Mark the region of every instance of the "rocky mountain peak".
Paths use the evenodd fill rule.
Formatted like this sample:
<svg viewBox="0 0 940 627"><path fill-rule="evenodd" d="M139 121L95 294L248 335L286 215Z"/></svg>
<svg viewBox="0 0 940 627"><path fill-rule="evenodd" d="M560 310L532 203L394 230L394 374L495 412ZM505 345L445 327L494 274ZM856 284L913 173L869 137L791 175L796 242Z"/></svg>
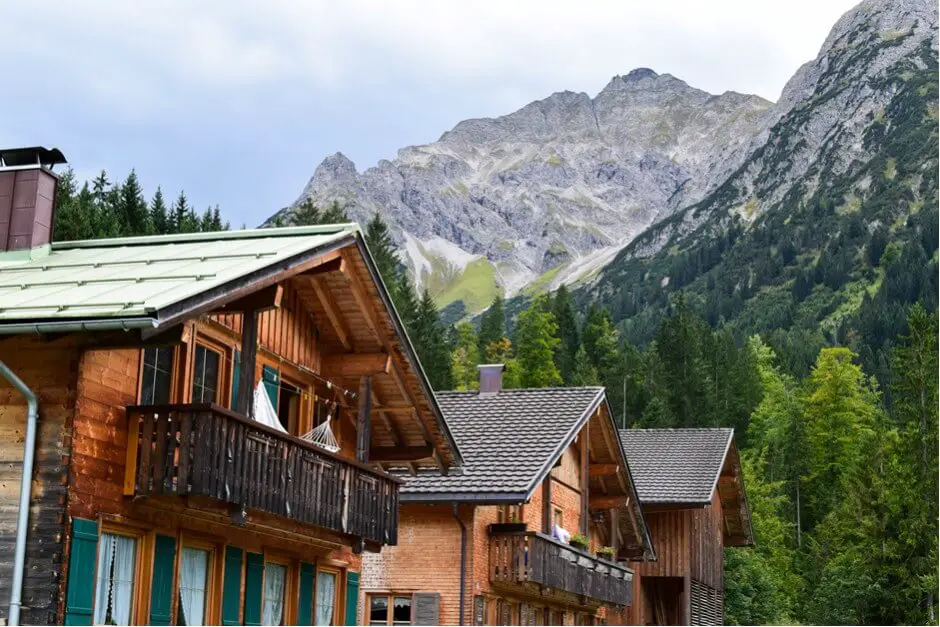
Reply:
<svg viewBox="0 0 940 627"><path fill-rule="evenodd" d="M353 180L358 176L358 172L353 161L347 157L341 152L337 152L325 158L316 169L313 176L313 181L319 184L324 184L336 181L346 181Z"/></svg>

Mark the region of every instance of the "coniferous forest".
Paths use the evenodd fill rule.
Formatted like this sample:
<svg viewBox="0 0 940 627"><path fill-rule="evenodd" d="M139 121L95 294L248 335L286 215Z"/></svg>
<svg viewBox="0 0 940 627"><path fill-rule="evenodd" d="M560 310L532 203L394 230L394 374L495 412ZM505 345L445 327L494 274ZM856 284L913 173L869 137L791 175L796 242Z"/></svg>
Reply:
<svg viewBox="0 0 940 627"><path fill-rule="evenodd" d="M651 308L613 316L604 306L577 301L565 286L531 301L515 313L498 297L478 321L445 325L429 292L418 292L399 259L387 225L378 214L364 227L366 241L434 389L473 389L477 383L477 363L506 363L505 387L604 385L616 420L624 427L734 427L741 451L757 546L725 551L725 611L728 624L804 623L827 624L914 624L937 623L938 551L938 365L936 279L936 210L925 211L905 224L904 238L879 238L879 231L866 232L862 246L841 265L834 261L855 236L849 227L839 245L829 244L822 252L834 258L797 273L789 288L794 299L841 288L848 276L874 276L878 282L841 326L825 331L762 316L747 324L738 316L730 325L705 301L678 289ZM81 187L70 170L60 177L55 240L226 230L217 207L198 213L182 193L168 203L159 188L148 203L133 171L120 183L111 183L105 173ZM309 201L300 207L289 224L337 223L348 220L341 206L316 207ZM777 244L773 253L787 259L786 245ZM719 310L727 304L719 297L714 306Z"/></svg>

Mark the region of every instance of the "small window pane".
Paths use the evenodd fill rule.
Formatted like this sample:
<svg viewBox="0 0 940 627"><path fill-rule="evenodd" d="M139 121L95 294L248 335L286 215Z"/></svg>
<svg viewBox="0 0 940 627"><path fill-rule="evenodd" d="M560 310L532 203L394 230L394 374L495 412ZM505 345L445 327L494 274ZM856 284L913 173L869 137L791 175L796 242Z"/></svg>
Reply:
<svg viewBox="0 0 940 627"><path fill-rule="evenodd" d="M190 547L183 547L181 554L179 580L178 625L200 626L205 624L205 615L210 557L209 551Z"/></svg>
<svg viewBox="0 0 940 627"><path fill-rule="evenodd" d="M165 404L169 402L171 376L173 360L172 348L149 348L144 350L143 358L144 362L141 386L141 404Z"/></svg>
<svg viewBox="0 0 940 627"><path fill-rule="evenodd" d="M134 579L136 572L136 561L137 543L135 538L107 533L102 533L99 539L95 604L93 620L96 625L130 625L134 593Z"/></svg>
<svg viewBox="0 0 940 627"><path fill-rule="evenodd" d="M197 346L195 353L192 400L196 403L211 403L216 402L217 394L217 386L220 358L220 354L203 346Z"/></svg>
<svg viewBox="0 0 940 627"><path fill-rule="evenodd" d="M407 625L411 623L411 597L405 596L394 596L393 623L395 625Z"/></svg>
<svg viewBox="0 0 940 627"><path fill-rule="evenodd" d="M386 625L388 620L388 601L387 597L381 596L372 596L370 599L370 625Z"/></svg>

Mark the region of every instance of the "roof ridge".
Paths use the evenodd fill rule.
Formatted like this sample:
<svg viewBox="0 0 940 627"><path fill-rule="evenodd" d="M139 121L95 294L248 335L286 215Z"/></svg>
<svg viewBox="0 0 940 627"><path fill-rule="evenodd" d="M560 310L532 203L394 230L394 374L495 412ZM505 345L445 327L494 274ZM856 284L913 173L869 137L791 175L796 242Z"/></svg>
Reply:
<svg viewBox="0 0 940 627"><path fill-rule="evenodd" d="M139 236L65 241L52 243L52 251L80 248L100 248L124 246L135 246L163 244L202 242L260 238L334 234L346 231L361 231L359 224L354 222L332 224L268 228L244 229L238 230Z"/></svg>
<svg viewBox="0 0 940 627"><path fill-rule="evenodd" d="M519 388L503 388L498 393L488 394L483 394L481 398L498 398L502 395L509 393L532 392L563 391L596 391L605 389L604 386L559 386L555 387L541 387ZM435 395L472 395L481 396L478 390L442 390L434 391Z"/></svg>

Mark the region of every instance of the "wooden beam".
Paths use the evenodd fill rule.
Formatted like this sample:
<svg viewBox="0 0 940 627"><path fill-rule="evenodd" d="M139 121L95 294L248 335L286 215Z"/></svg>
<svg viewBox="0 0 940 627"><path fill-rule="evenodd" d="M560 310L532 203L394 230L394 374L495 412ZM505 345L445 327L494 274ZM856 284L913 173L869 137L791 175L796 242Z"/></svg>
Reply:
<svg viewBox="0 0 940 627"><path fill-rule="evenodd" d="M414 413L417 409L411 405L388 405L377 402L373 409L377 411L394 414L397 413Z"/></svg>
<svg viewBox="0 0 940 627"><path fill-rule="evenodd" d="M615 553L619 550L619 511L616 507L609 510L610 526L610 546L614 549Z"/></svg>
<svg viewBox="0 0 940 627"><path fill-rule="evenodd" d="M580 533L588 537L590 528L589 495L589 483L590 479L589 474L590 455L589 440L589 429L590 421L588 420L583 426L579 435L580 441L581 459L580 485L581 493L581 516Z"/></svg>
<svg viewBox="0 0 940 627"><path fill-rule="evenodd" d="M249 294L230 302L224 304L219 311L228 313L237 312L258 311L258 312L280 307L283 295L283 284L278 283Z"/></svg>
<svg viewBox="0 0 940 627"><path fill-rule="evenodd" d="M615 464L592 464L589 468L589 477L603 477L617 474L619 470L619 465Z"/></svg>
<svg viewBox="0 0 940 627"><path fill-rule="evenodd" d="M318 276L335 272L345 272L345 260L341 257L324 262L302 274L302 276Z"/></svg>
<svg viewBox="0 0 940 627"><path fill-rule="evenodd" d="M638 545L643 546L643 536L640 531L640 527L632 506L631 498L627 497L626 508L633 532Z"/></svg>
<svg viewBox="0 0 940 627"><path fill-rule="evenodd" d="M343 317L337 310L333 301L324 285L319 277L303 274L294 278L306 283L313 291L330 324L344 348L349 351L353 348L350 338L350 334L347 328Z"/></svg>
<svg viewBox="0 0 940 627"><path fill-rule="evenodd" d="M382 352L378 353L353 353L324 355L321 359L321 373L327 377L352 377L371 376L388 373L391 365L391 358L387 353Z"/></svg>
<svg viewBox="0 0 940 627"><path fill-rule="evenodd" d="M542 532L549 535L552 533L552 511L551 494L552 478L550 472L543 481L542 498Z"/></svg>
<svg viewBox="0 0 940 627"><path fill-rule="evenodd" d="M620 457L619 451L622 449L617 441L619 436L611 420L600 420L602 435L608 447L615 459ZM628 466L624 466L623 473L617 473L616 477L618 483L625 494L630 494L631 492L626 481L625 476L629 471ZM603 409L603 404L598 410L598 415L605 413ZM613 428L613 436L609 431L608 427Z"/></svg>
<svg viewBox="0 0 940 627"><path fill-rule="evenodd" d="M589 499L590 509L593 510L604 510L614 508L621 508L625 507L629 499L623 495L618 496L594 496Z"/></svg>
<svg viewBox="0 0 940 627"><path fill-rule="evenodd" d="M407 446L375 447L371 448L369 454L370 461L375 462L396 462L415 461L430 458L433 453L433 447L430 445L422 446Z"/></svg>
<svg viewBox="0 0 940 627"><path fill-rule="evenodd" d="M237 383L239 392L237 411L246 416L252 416L253 408L253 399L257 349L257 332L258 328L257 311L245 311L243 314L239 379Z"/></svg>
<svg viewBox="0 0 940 627"><path fill-rule="evenodd" d="M358 396L357 435L357 460L361 463L369 463L371 435L371 410L372 392L371 377L367 376L363 376L360 380Z"/></svg>

